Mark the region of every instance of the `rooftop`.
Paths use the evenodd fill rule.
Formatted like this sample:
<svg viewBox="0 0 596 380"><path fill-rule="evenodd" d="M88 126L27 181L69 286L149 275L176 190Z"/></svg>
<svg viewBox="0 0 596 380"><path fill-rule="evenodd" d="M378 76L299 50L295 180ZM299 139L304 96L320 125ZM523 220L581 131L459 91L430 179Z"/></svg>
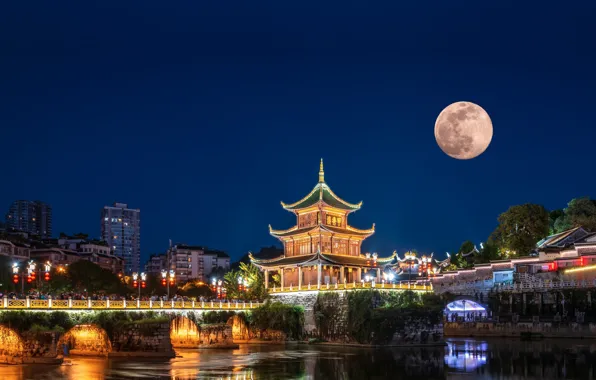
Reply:
<svg viewBox="0 0 596 380"><path fill-rule="evenodd" d="M324 181L323 159L321 159L319 175L319 181L310 193L300 200L292 204L288 204L281 202L283 208L289 211L295 212L294 211L310 207L319 203L323 203L329 206L351 212L360 209L362 202L355 204L348 203L337 196Z"/></svg>

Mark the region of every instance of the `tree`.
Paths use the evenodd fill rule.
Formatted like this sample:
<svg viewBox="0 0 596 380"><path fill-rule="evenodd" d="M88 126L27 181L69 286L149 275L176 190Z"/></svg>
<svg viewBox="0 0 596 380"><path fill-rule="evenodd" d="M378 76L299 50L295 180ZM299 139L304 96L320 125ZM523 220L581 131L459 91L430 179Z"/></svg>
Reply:
<svg viewBox="0 0 596 380"><path fill-rule="evenodd" d="M66 273L67 278L70 283L70 287L75 291L93 293L102 291L108 294L123 294L128 291L117 275L106 269L102 268L96 264L86 260L80 260L68 266Z"/></svg>
<svg viewBox="0 0 596 380"><path fill-rule="evenodd" d="M558 232L555 226L557 221L560 217L564 217L565 213L563 209L556 209L558 210L554 210L549 213L549 234L551 235L560 232L559 230Z"/></svg>
<svg viewBox="0 0 596 380"><path fill-rule="evenodd" d="M522 205L512 206L498 217L499 224L489 239L490 242L495 244L505 257L524 255L529 254L535 247L537 242L547 236L549 232L549 213L542 205L532 204L524 204Z"/></svg>
<svg viewBox="0 0 596 380"><path fill-rule="evenodd" d="M593 201L591 201L589 197L573 198L568 204L568 206L565 210L565 217L572 228L581 226L590 231L596 231L596 206Z"/></svg>
<svg viewBox="0 0 596 380"><path fill-rule="evenodd" d="M487 263L492 260L496 260L501 259L499 250L497 246L492 242L487 242L483 244L479 253L475 258L475 263Z"/></svg>
<svg viewBox="0 0 596 380"><path fill-rule="evenodd" d="M224 280L228 297L234 299L257 300L262 300L266 298L267 293L264 284L264 275L254 264L248 264L241 262L238 270L232 270L224 275ZM244 280L247 286L248 287L244 288ZM239 283L239 279L242 279L242 284ZM240 291L241 285L244 290Z"/></svg>
<svg viewBox="0 0 596 380"><path fill-rule="evenodd" d="M188 282L179 288L179 293L184 296L198 298L202 297L209 298L213 297L213 292L209 286L209 285L197 280L193 280Z"/></svg>
<svg viewBox="0 0 596 380"><path fill-rule="evenodd" d="M470 252L474 249L475 246L473 242L469 240L468 240L461 244L459 251L457 252L459 253L466 254Z"/></svg>

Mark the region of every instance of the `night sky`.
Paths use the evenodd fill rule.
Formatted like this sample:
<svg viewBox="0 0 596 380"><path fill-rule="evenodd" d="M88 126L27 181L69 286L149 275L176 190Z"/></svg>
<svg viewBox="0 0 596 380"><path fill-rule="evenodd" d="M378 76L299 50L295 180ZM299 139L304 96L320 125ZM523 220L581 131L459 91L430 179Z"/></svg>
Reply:
<svg viewBox="0 0 596 380"><path fill-rule="evenodd" d="M83 232L100 236L100 208L117 200L141 209L142 258L166 250L169 240L224 249L234 257L278 242L268 234L268 223L278 230L291 227L296 221L278 202L294 202L306 195L317 182L320 157L324 159L327 184L344 200L364 205L348 219L354 227L369 228L375 221L377 233L366 241L364 248L381 256L410 249L442 255L458 248L464 240L483 241L496 226L498 215L512 205L530 202L561 209L574 196L596 196L594 103L596 99L596 3L500 2L457 1L381 2L286 2L187 1L185 6L162 1L115 2L71 1L67 2L4 2L0 9L0 121L3 163L0 208L2 216L14 199L40 199L54 206L54 234ZM453 160L441 151L434 140L434 120L445 106L460 99L478 103L491 115L495 131L491 146L477 159L466 161Z"/></svg>

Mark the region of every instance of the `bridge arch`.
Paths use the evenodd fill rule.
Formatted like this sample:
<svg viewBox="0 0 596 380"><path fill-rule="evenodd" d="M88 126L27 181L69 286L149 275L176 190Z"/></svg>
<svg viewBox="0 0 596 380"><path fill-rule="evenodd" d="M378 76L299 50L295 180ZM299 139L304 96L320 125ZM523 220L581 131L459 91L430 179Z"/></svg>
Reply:
<svg viewBox="0 0 596 380"><path fill-rule="evenodd" d="M475 300L468 297L463 297L461 296L456 298L447 304L444 310L444 314L448 321L464 320L473 320L477 318L485 318L488 314L488 307L485 305Z"/></svg>
<svg viewBox="0 0 596 380"><path fill-rule="evenodd" d="M96 325L86 325L77 325L72 328L61 337L58 343L58 350L62 350L65 343L66 344L71 354L76 355L103 356L107 356L112 350L112 345L106 331L102 328Z"/></svg>
<svg viewBox="0 0 596 380"><path fill-rule="evenodd" d="M170 339L173 347L178 348L196 348L201 344L200 330L196 323L192 320L184 316L177 316L170 321Z"/></svg>
<svg viewBox="0 0 596 380"><path fill-rule="evenodd" d="M12 362L14 358L23 356L25 347L23 338L14 330L4 325L0 325L0 362L5 363Z"/></svg>

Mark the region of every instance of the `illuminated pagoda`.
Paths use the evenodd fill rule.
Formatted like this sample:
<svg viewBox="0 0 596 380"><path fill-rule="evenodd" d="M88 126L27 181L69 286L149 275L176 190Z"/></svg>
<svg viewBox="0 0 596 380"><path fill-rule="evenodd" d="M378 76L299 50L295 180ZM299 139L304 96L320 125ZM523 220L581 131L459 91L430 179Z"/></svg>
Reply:
<svg viewBox="0 0 596 380"><path fill-rule="evenodd" d="M267 259L250 256L252 263L265 272L265 284L268 289L270 274L279 273L280 289L318 289L322 286L354 284L361 284L365 277L372 281L381 282L381 269L392 261L395 255L385 258L380 258L375 254L361 254L361 247L363 240L375 233L375 224L372 228L363 230L352 227L348 224L348 215L360 209L362 202L355 204L348 203L337 196L324 181L323 161L321 160L318 182L311 192L299 201L291 204L281 203L284 209L295 214L297 222L295 226L286 230L274 230L269 226L270 234L280 240L284 245L283 255Z"/></svg>

